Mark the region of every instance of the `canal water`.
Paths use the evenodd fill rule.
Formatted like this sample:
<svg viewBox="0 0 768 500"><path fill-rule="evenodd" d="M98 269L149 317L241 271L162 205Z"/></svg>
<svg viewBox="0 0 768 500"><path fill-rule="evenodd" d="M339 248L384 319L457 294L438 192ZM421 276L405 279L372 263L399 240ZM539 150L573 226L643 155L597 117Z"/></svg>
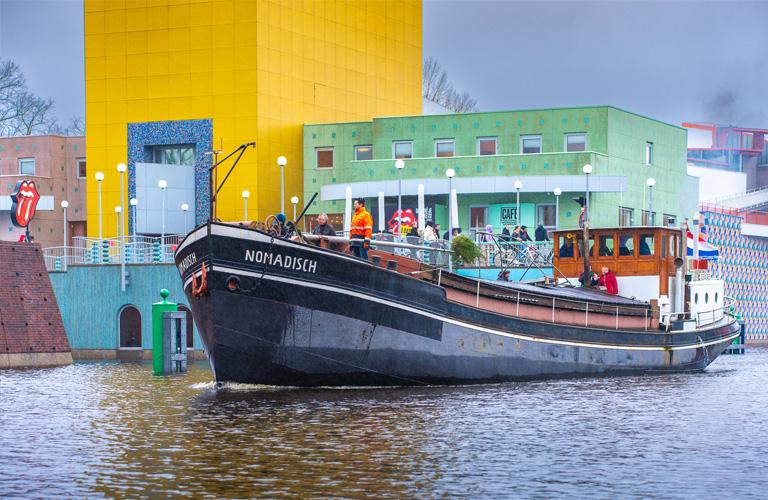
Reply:
<svg viewBox="0 0 768 500"><path fill-rule="evenodd" d="M215 391L206 365L195 365L185 376L153 377L148 364L78 363L70 367L0 372L0 497L159 497L179 494L197 497L311 497L634 498L765 498L768 454L768 349L753 349L744 356L722 356L705 373L641 377L564 380L463 387L314 390L236 387Z"/></svg>

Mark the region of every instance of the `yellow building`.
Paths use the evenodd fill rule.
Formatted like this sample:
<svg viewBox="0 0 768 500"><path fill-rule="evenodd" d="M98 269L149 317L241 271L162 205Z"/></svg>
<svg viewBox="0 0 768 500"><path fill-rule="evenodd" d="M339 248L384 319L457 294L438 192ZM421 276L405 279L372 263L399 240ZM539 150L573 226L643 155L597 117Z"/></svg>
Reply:
<svg viewBox="0 0 768 500"><path fill-rule="evenodd" d="M98 235L98 183L92 173L103 171L102 191L103 231L105 237L117 234L114 207L121 204L119 162L127 163L126 199L136 196L138 232L159 233L159 213L163 210L165 233L180 232L208 219L208 172L213 148L228 153L243 143L256 142L256 149L248 149L220 194L217 213L221 220L241 220L245 214L241 191L249 190L248 217L261 219L280 210L280 177L277 157L283 155L289 160L285 170L285 203L288 211L290 197L303 194L302 124L366 120L377 116L421 113L422 11L421 0L212 0L85 0L86 152L89 162L87 209L89 236ZM158 175L168 182L164 194L156 187ZM181 223L180 201L192 207ZM229 162L220 168L219 181L229 166ZM154 164L169 164L167 170Z"/></svg>

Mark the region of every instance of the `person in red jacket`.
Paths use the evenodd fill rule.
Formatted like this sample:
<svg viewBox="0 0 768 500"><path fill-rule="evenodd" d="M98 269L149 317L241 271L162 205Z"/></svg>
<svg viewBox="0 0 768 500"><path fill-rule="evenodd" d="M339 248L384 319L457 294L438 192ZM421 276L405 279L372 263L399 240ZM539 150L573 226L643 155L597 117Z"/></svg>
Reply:
<svg viewBox="0 0 768 500"><path fill-rule="evenodd" d="M614 273L609 270L609 268L604 266L602 269L602 275L599 280L599 286L606 286L606 293L612 295L618 295L618 286L616 277Z"/></svg>

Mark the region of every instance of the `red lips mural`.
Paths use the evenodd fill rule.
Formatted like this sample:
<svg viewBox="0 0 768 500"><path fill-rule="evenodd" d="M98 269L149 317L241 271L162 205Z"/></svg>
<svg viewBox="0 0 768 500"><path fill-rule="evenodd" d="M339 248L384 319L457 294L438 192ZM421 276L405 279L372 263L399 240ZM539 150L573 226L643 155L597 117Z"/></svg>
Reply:
<svg viewBox="0 0 768 500"><path fill-rule="evenodd" d="M409 234L410 229L413 224L417 219L412 209L406 209L402 211L401 224L403 236ZM398 224L398 211L395 211L393 215L388 222L388 226L392 233L396 233Z"/></svg>
<svg viewBox="0 0 768 500"><path fill-rule="evenodd" d="M11 194L12 203L11 214L12 223L18 227L27 227L32 218L34 217L37 205L41 197L37 190L34 181L21 180L17 183L14 193Z"/></svg>

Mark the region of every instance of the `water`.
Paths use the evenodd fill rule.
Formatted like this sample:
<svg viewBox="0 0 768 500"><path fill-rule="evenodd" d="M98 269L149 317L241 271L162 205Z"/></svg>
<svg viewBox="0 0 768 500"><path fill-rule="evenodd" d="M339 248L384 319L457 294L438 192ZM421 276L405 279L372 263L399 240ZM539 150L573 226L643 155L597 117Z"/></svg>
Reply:
<svg viewBox="0 0 768 500"><path fill-rule="evenodd" d="M64 368L0 372L0 497L123 497L183 495L198 497L382 497L667 498L764 498L768 441L765 424L768 420L768 349L752 349L746 356L722 356L705 373L647 377L566 380L464 387L317 390L233 387L216 392L206 365L193 366L186 375L162 378L152 377L150 365L83 363Z"/></svg>

